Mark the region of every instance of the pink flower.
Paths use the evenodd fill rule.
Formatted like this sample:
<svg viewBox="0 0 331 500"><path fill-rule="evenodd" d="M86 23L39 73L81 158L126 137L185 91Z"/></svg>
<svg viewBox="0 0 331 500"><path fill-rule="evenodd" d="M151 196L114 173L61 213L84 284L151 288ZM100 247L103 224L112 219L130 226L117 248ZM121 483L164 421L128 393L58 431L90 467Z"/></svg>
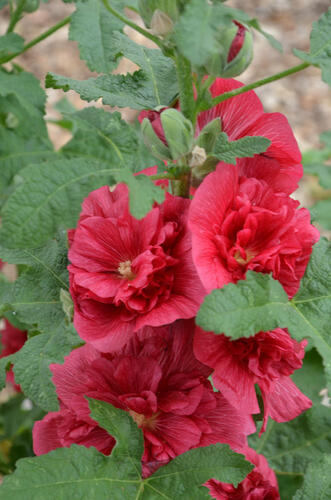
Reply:
<svg viewBox="0 0 331 500"><path fill-rule="evenodd" d="M237 487L214 479L209 480L204 486L209 488L211 497L212 497L218 500L280 500L277 481L274 471L269 466L265 457L256 453L255 450L248 448L245 454L246 459L248 460L256 466Z"/></svg>
<svg viewBox="0 0 331 500"><path fill-rule="evenodd" d="M69 252L70 291L74 302L74 324L80 336L100 350L105 351L120 349L128 340L133 333L146 325L158 326L170 323L178 319L192 318L196 313L203 297L204 291L194 267L191 254L191 237L187 227L189 200L173 196L167 193L165 203L156 206L141 220L137 220L129 213L128 198L128 188L123 184L119 184L112 193L106 186L92 192L84 201L81 215L76 230L68 232L71 245Z"/></svg>
<svg viewBox="0 0 331 500"><path fill-rule="evenodd" d="M285 116L279 113L265 113L261 102L253 90L229 99L206 111L201 112L198 116L197 127L198 134L205 125L216 118L220 118L222 131L226 133L231 141L247 136L263 136L270 140L271 144L266 152L251 158L236 161L239 167L240 175L262 179L269 183L275 191L279 191L291 194L297 187L297 183L302 176L301 155L298 146L288 122ZM212 98L242 86L243 84L233 79L227 79L217 78L210 88Z"/></svg>
<svg viewBox="0 0 331 500"><path fill-rule="evenodd" d="M142 459L143 465L143 475L147 476L163 464L189 449L218 442L227 443L235 449L245 447L245 435L255 430L250 417L240 415L221 394L215 392L207 378L211 370L197 361L193 354L192 338L194 329L194 320L176 322L171 325L155 329L148 327L135 334L119 352L113 355L101 353L88 344L71 352L63 365L50 365L58 396L62 404L75 415L76 420L85 422L89 417L88 403L84 396L108 402L116 407L128 411L134 420L144 433L145 449ZM57 439L62 440L65 426L56 429ZM51 433L51 428L45 424L45 433Z"/></svg>
<svg viewBox="0 0 331 500"><path fill-rule="evenodd" d="M261 433L265 431L269 415L276 422L284 422L294 419L302 412L311 407L312 403L297 387L290 377L294 370L301 368L304 355L304 348L307 344L306 339L299 343L290 337L288 331L278 328L268 332L261 332L252 337L232 340L224 335L216 335L210 332L205 332L197 326L194 342L194 353L201 362L214 369L213 380L214 384L231 404L245 414L259 414L260 410L255 391L255 384L259 385L264 405L264 417Z"/></svg>
<svg viewBox="0 0 331 500"><path fill-rule="evenodd" d="M208 292L244 278L247 270L272 274L283 286L290 298L296 293L310 257L312 246L319 238L319 231L310 224L310 213L306 208L297 209L299 203L283 193L275 193L264 181L253 178L238 177L238 167L220 163L215 171L207 176L197 190L191 205L189 216L189 226L192 232L192 245L193 259L202 282Z"/></svg>
<svg viewBox="0 0 331 500"><path fill-rule="evenodd" d="M22 331L10 324L8 320L4 319L5 326L1 333L1 342L2 348L0 358L8 356L15 353L20 350L23 346L27 338L27 331ZM21 392L20 386L16 384L14 378L14 374L11 366L10 370L6 373L6 381L10 383L17 392Z"/></svg>

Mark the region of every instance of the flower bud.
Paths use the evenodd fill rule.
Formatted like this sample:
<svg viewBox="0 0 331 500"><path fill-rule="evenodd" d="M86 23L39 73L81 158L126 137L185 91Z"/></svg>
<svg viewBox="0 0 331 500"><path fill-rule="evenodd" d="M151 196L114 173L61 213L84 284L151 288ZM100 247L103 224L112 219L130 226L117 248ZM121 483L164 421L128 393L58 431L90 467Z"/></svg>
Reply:
<svg viewBox="0 0 331 500"><path fill-rule="evenodd" d="M145 144L152 152L155 156L163 160L175 160L190 152L193 146L194 134L192 123L184 117L180 111L172 108L163 108L159 111L147 111L140 114L140 119L144 117L142 124L142 133Z"/></svg>
<svg viewBox="0 0 331 500"><path fill-rule="evenodd" d="M32 13L36 11L39 7L39 0L26 0L22 9L24 11L22 12Z"/></svg>
<svg viewBox="0 0 331 500"><path fill-rule="evenodd" d="M152 28L155 33L163 36L169 33L172 29L172 24L178 20L179 14L177 6L177 0L138 0L138 6L139 12L145 24L148 28ZM165 24L167 24L167 29L166 33L157 32L158 29L165 30ZM161 20L162 16L161 15L162 13L165 17ZM168 22L165 21L167 16ZM168 25L170 21L171 25ZM158 14L155 13L158 11Z"/></svg>
<svg viewBox="0 0 331 500"><path fill-rule="evenodd" d="M253 56L253 38L251 32L248 27L236 21L232 21L234 25L230 27L222 28L219 33L218 40L221 46L221 51L212 57L205 66L206 71L211 75L216 76L220 76L224 78L229 78L237 76L243 72L248 66L252 60Z"/></svg>
<svg viewBox="0 0 331 500"><path fill-rule="evenodd" d="M155 34L159 36L163 37L171 33L171 32L173 28L174 24L171 18L165 13L158 9L154 12L154 13L151 20L151 31Z"/></svg>
<svg viewBox="0 0 331 500"><path fill-rule="evenodd" d="M215 144L218 136L222 131L222 125L219 117L211 121L203 128L198 137L196 142L198 146L202 147L207 153L211 153L214 149Z"/></svg>

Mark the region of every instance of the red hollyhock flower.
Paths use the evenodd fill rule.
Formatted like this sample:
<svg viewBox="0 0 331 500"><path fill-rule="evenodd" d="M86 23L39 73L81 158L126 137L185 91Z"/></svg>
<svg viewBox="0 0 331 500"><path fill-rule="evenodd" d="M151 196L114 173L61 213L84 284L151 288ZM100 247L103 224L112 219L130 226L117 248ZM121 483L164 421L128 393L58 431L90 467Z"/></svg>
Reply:
<svg viewBox="0 0 331 500"><path fill-rule="evenodd" d="M192 318L196 313L203 297L204 291L193 265L191 254L191 237L187 227L189 200L173 196L167 193L165 203L155 206L143 219L137 220L129 212L127 185L119 184L113 192L106 186L92 192L83 203L83 207L77 229L68 233L71 244L69 252L70 291L74 302L74 324L80 336L100 350L105 351L120 349L134 332L146 325L157 326L170 323L180 318Z"/></svg>
<svg viewBox="0 0 331 500"><path fill-rule="evenodd" d="M229 99L206 111L201 112L198 116L197 125L197 134L201 131L205 125L216 118L220 118L222 131L226 133L231 141L247 136L263 136L270 140L271 144L266 152L244 160L238 160L240 174L249 177L253 177L265 180L271 184L274 190L291 194L297 187L297 183L302 176L301 155L296 141L286 117L279 113L265 113L261 102L253 90ZM210 88L212 98L242 86L243 84L233 79L227 79L217 78Z"/></svg>
<svg viewBox="0 0 331 500"><path fill-rule="evenodd" d="M269 466L265 457L256 453L255 450L248 448L245 454L246 459L248 460L256 466L237 487L227 483L224 483L214 479L209 480L203 485L209 488L211 496L218 500L280 500L280 498L277 481L274 471Z"/></svg>
<svg viewBox="0 0 331 500"><path fill-rule="evenodd" d="M294 370L301 368L304 355L304 348L307 344L306 339L299 343L290 337L288 331L278 328L268 332L261 332L252 337L232 340L224 335L216 335L211 332L205 332L197 326L194 342L194 353L199 360L214 369L213 378L214 384L232 405L245 414L259 414L260 410L255 391L254 383L260 387L264 405L264 418L261 433L265 431L269 415L275 422L284 422L294 419L302 412L311 407L312 403L297 387L290 377Z"/></svg>
<svg viewBox="0 0 331 500"><path fill-rule="evenodd" d="M27 331L22 331L10 324L10 322L6 319L4 319L4 328L1 332L1 342L2 348L0 358L13 354L21 349L27 339ZM21 392L20 386L16 384L14 378L14 374L11 366L10 370L6 373L6 381L11 384L17 392Z"/></svg>
<svg viewBox="0 0 331 500"><path fill-rule="evenodd" d="M207 378L211 370L197 361L193 354L192 337L194 329L194 320L176 322L169 326L157 328L145 328L133 336L120 352L112 355L101 353L88 344L71 352L63 365L50 365L59 399L66 408L75 414L76 420L85 422L89 415L88 403L84 396L108 402L116 407L128 411L134 420L144 433L145 447L142 459L143 465L143 475L147 476L163 464L189 449L218 442L227 443L235 449L245 447L245 435L255 430L250 417L243 416L229 404L222 394L214 392ZM62 426L56 430L57 436L65 431L66 427ZM50 425L44 427L46 434L51 432ZM34 450L40 451L38 442ZM67 426L72 428L75 424Z"/></svg>
<svg viewBox="0 0 331 500"><path fill-rule="evenodd" d="M191 205L189 216L189 226L192 232L192 245L193 259L202 282L208 292L229 283L244 279L247 270L272 274L275 279L279 280L290 297L296 293L310 257L312 246L319 238L319 231L310 224L310 213L306 208L297 209L299 202L292 199L283 193L276 193L263 181L253 178L238 177L238 168L220 162L215 171L207 176L197 190Z"/></svg>

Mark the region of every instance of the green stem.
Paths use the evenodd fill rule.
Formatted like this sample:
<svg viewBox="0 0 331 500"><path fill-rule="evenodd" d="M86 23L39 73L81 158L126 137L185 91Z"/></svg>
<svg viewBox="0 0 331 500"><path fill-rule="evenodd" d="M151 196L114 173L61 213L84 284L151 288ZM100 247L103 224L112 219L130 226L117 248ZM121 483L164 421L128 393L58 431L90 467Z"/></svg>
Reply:
<svg viewBox="0 0 331 500"><path fill-rule="evenodd" d="M176 176L174 174L160 173L162 174L157 174L149 176L150 179L154 181L155 180L164 180L162 179L176 180Z"/></svg>
<svg viewBox="0 0 331 500"><path fill-rule="evenodd" d="M181 111L187 119L188 118L192 122L194 127L195 121L195 102L193 88L193 81L191 65L189 61L181 54L177 54L175 59L178 84L179 88L179 99Z"/></svg>
<svg viewBox="0 0 331 500"><path fill-rule="evenodd" d="M203 110L209 109L222 102L228 99L233 97L244 93L248 91L262 86L272 82L283 78L300 71L305 69L311 65L305 62L299 65L293 67L289 69L266 78L252 83L242 87L233 90L222 94L212 99L211 103L208 107L204 107Z"/></svg>
<svg viewBox="0 0 331 500"><path fill-rule="evenodd" d="M13 10L12 5L11 3L11 7L10 22L6 32L7 34L13 32L14 28L21 18L21 15L23 11L26 1L27 0L21 0L20 4L19 4L15 10Z"/></svg>
<svg viewBox="0 0 331 500"><path fill-rule="evenodd" d="M0 59L0 64L2 64L11 60L15 58L28 50L51 35L58 30L70 22L71 18L70 16L69 16L58 23L37 37L25 45L21 51L8 55Z"/></svg>
<svg viewBox="0 0 331 500"><path fill-rule="evenodd" d="M153 35L149 32L135 23L131 21L116 10L111 7L108 1L109 0L102 0L102 2L107 10L113 15L123 22L125 24L131 27L131 28L145 36L147 38L151 40L162 49L163 48L163 44L161 40L157 37Z"/></svg>

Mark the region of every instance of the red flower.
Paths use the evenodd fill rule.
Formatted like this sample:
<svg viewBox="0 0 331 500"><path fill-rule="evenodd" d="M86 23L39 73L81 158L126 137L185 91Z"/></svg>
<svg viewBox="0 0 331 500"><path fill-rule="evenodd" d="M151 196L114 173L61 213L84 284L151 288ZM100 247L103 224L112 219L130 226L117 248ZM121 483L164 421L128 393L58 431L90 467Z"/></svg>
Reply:
<svg viewBox="0 0 331 500"><path fill-rule="evenodd" d="M119 184L113 192L106 186L92 192L83 203L83 207L77 229L68 233L71 244L69 252L70 291L74 301L74 323L80 336L100 350L107 351L119 349L125 344L133 332L146 325L157 326L170 323L178 319L190 318L195 315L201 302L204 292L194 267L191 255L191 237L187 227L187 218L190 201L185 199L166 194L166 201L161 205L157 205L141 220L137 220L129 213L128 198L128 188L123 184Z"/></svg>
<svg viewBox="0 0 331 500"><path fill-rule="evenodd" d="M244 278L247 270L272 274L275 279L279 280L290 297L297 292L312 250L312 245L318 241L319 234L316 228L310 224L310 215L307 209L297 209L299 203L283 193L274 193L265 182L254 178L238 177L238 168L220 162L215 172L208 175L198 189L192 201L189 216L189 225L192 232L192 243L193 259L202 282L208 291Z"/></svg>
<svg viewBox="0 0 331 500"><path fill-rule="evenodd" d="M83 445L87 447L93 446L106 455L110 454L115 443L114 438L108 434L105 430L98 426L91 418L84 416L83 420L78 418L74 412L68 409L61 402L59 411L50 413L45 416L42 421L37 421L34 426L33 431L33 448L36 456L47 453L57 448L64 447L69 447L73 444Z"/></svg>
<svg viewBox="0 0 331 500"><path fill-rule="evenodd" d="M215 392L207 378L211 370L197 361L193 354L192 339L194 328L194 320L176 322L172 325L155 329L147 327L133 336L120 352L112 355L101 353L88 344L75 350L67 357L63 365L50 365L59 400L75 415L76 420L85 422L89 415L88 403L84 396L108 402L117 407L128 411L139 427L144 431L145 448L142 460L143 464L143 475L147 476L163 464L189 449L218 442L227 443L236 449L245 447L245 435L255 430L251 420L234 409L221 394ZM56 430L57 436L66 429L62 426ZM50 427L45 426L46 432L51 432Z"/></svg>
<svg viewBox="0 0 331 500"><path fill-rule="evenodd" d="M204 486L208 487L210 491L210 495L217 500L280 500L277 481L274 471L269 466L265 457L256 453L255 450L248 448L245 454L246 459L248 460L256 466L237 487L214 479L209 480Z"/></svg>
<svg viewBox="0 0 331 500"><path fill-rule="evenodd" d="M264 405L264 418L261 433L265 431L269 415L276 422L283 422L291 420L298 416L301 412L311 407L312 402L299 390L290 377L294 370L301 368L304 351L307 341L303 339L300 343L292 339L287 331L279 328L268 332L261 332L252 337L232 340L224 335L216 335L210 332L205 332L197 327L194 342L194 353L199 360L214 369L213 378L214 384L232 405L245 414L259 414L260 410L255 391L255 384L259 385Z"/></svg>
<svg viewBox="0 0 331 500"><path fill-rule="evenodd" d="M1 342L2 348L0 358L2 358L14 353L20 350L24 344L27 338L27 331L22 331L10 324L8 320L4 319L5 326L1 333ZM14 374L11 366L10 370L6 373L6 381L10 383L17 392L21 392L20 386L16 384L14 378Z"/></svg>
<svg viewBox="0 0 331 500"><path fill-rule="evenodd" d="M267 151L250 159L237 160L241 175L262 179L270 183L275 191L279 191L291 194L297 187L298 180L302 177L301 155L295 139L286 117L279 113L265 113L261 102L253 90L229 99L206 111L201 112L198 117L197 133L199 133L206 124L216 118L220 118L222 131L226 133L231 141L247 136L262 136L270 139L271 143ZM227 79L217 78L210 88L212 98L242 86L243 84L233 79Z"/></svg>

